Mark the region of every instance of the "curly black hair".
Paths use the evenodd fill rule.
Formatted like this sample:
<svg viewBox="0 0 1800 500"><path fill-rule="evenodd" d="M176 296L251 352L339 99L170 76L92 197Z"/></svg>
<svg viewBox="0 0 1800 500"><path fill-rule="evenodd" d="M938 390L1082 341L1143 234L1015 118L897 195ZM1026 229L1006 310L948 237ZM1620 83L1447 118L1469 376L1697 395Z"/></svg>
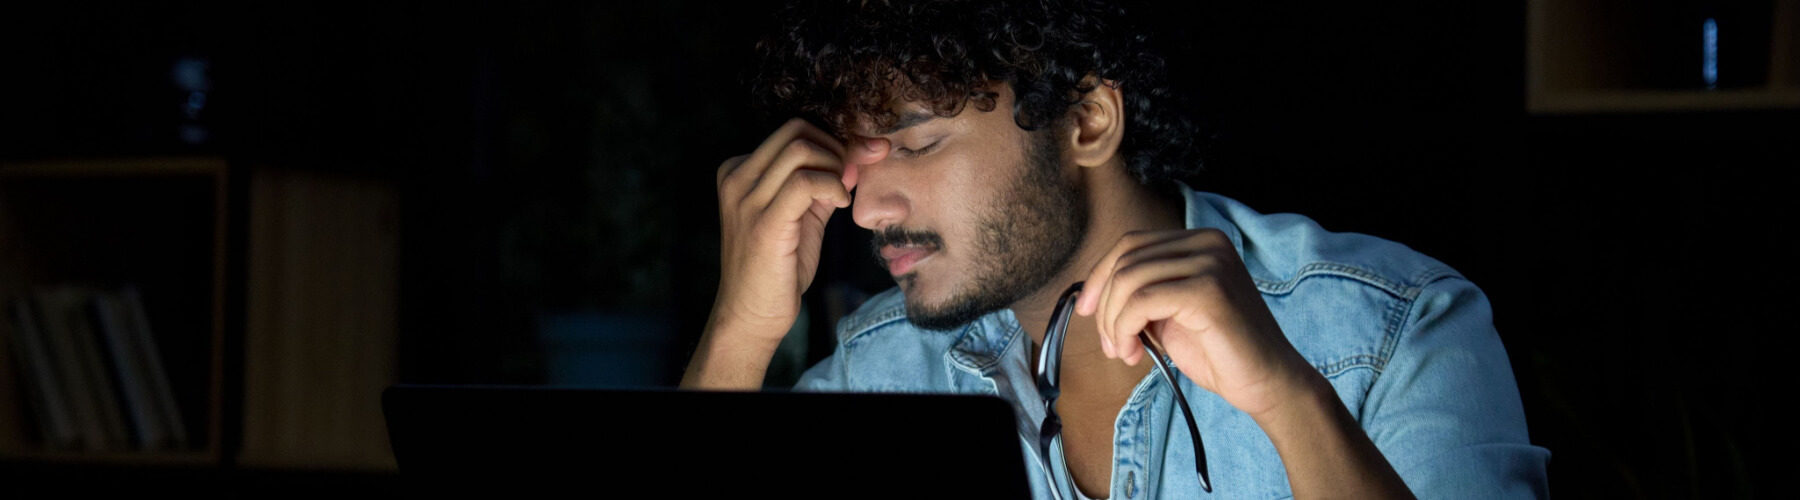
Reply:
<svg viewBox="0 0 1800 500"><path fill-rule="evenodd" d="M797 0L776 13L779 29L756 44L761 64L750 76L750 86L760 109L771 114L806 117L845 137L858 117L868 117L878 127L891 125L898 117L886 106L894 97L921 103L940 117L956 116L969 104L985 112L994 109L996 94L986 89L1003 82L1013 89L1015 122L1025 130L1036 130L1043 124L1057 125L1096 83L1089 75L1117 84L1123 97L1127 124L1120 153L1128 170L1143 184L1155 185L1194 174L1201 168L1196 127L1183 98L1168 85L1164 59L1152 51L1149 34L1127 16L1125 6L1092 0L918 0Z"/></svg>

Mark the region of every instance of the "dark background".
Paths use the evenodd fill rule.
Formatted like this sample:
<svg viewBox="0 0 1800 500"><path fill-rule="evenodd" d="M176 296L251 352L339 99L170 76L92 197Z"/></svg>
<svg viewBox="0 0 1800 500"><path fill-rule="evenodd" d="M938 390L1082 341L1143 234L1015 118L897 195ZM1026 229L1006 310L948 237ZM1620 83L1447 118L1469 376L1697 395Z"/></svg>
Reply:
<svg viewBox="0 0 1800 500"><path fill-rule="evenodd" d="M649 325L650 364L577 382L672 386L706 319L718 275L718 221L711 174L722 159L751 150L783 117L756 116L740 78L775 2L510 3L364 2L73 2L0 6L0 161L181 154L223 155L235 164L271 164L364 176L390 182L402 192L401 379L406 382L539 384L563 381L557 359L607 360L605 351L570 358L544 329L557 318L598 316ZM1208 169L1189 184L1239 199L1264 212L1299 212L1334 230L1368 233L1405 243L1454 266L1489 293L1526 407L1533 442L1551 449L1551 491L1571 497L1744 497L1778 495L1790 440L1772 405L1794 393L1780 364L1794 329L1777 320L1789 302L1776 240L1794 227L1783 214L1799 128L1793 110L1535 116L1525 109L1525 5L1520 2L1408 2L1276 6L1258 2L1197 2L1146 9L1171 47L1170 66L1214 131ZM816 289L853 297L892 286L865 255L867 233L835 217ZM206 59L215 85L201 121L213 134L200 146L176 139L185 94L171 84L170 67L182 56ZM808 298L811 345L825 345L835 308L818 293ZM313 482L314 487L355 489L361 483ZM238 481L292 481L245 474Z"/></svg>

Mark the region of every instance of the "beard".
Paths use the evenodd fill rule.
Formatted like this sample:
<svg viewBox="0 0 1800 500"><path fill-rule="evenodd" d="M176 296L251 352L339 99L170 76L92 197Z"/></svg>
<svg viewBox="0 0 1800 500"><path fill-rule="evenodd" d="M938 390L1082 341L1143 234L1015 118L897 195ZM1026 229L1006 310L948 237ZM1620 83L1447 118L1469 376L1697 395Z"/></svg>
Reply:
<svg viewBox="0 0 1800 500"><path fill-rule="evenodd" d="M1023 172L977 218L977 231L971 255L987 258L976 260L968 281L958 287L949 300L931 305L908 293L904 306L910 323L929 330L949 330L965 325L987 314L1007 307L1042 288L1068 265L1084 237L1088 215L1079 177L1065 177L1057 134L1048 128L1030 133ZM878 249L889 244L918 244L941 250L943 242L937 234L927 231L908 231L893 226L875 233L872 243L879 263L886 267ZM908 291L916 277L915 271L897 278Z"/></svg>

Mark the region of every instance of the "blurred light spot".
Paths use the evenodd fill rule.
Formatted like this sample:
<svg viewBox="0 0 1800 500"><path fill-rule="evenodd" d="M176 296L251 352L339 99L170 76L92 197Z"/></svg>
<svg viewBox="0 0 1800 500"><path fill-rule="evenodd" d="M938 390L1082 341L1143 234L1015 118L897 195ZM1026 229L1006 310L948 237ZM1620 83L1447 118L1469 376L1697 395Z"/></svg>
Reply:
<svg viewBox="0 0 1800 500"><path fill-rule="evenodd" d="M1717 68L1718 56L1717 45L1718 33L1716 20L1708 17L1703 24L1703 79L1708 89L1716 89L1718 74Z"/></svg>
<svg viewBox="0 0 1800 500"><path fill-rule="evenodd" d="M197 125L187 124L189 125L182 125L179 130L180 137L182 141L188 144L202 144L207 140L209 133L205 128Z"/></svg>
<svg viewBox="0 0 1800 500"><path fill-rule="evenodd" d="M199 113L204 107L206 103L206 93L198 91L194 91L189 94L187 102L184 108L185 114L190 118L198 118Z"/></svg>
<svg viewBox="0 0 1800 500"><path fill-rule="evenodd" d="M210 91L210 79L207 74L211 63L203 58L191 56L184 56L176 61L173 67L172 75L175 85L182 90L193 91Z"/></svg>

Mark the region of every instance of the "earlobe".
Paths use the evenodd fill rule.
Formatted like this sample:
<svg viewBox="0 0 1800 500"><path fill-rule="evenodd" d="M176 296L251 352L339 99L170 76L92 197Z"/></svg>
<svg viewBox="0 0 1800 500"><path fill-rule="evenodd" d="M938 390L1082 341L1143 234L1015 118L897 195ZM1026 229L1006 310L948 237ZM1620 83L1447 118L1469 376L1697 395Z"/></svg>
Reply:
<svg viewBox="0 0 1800 500"><path fill-rule="evenodd" d="M1071 160L1083 167L1095 167L1108 164L1116 154L1123 137L1124 130L1123 99L1115 81L1099 80L1091 76L1093 87L1072 110L1069 138Z"/></svg>

